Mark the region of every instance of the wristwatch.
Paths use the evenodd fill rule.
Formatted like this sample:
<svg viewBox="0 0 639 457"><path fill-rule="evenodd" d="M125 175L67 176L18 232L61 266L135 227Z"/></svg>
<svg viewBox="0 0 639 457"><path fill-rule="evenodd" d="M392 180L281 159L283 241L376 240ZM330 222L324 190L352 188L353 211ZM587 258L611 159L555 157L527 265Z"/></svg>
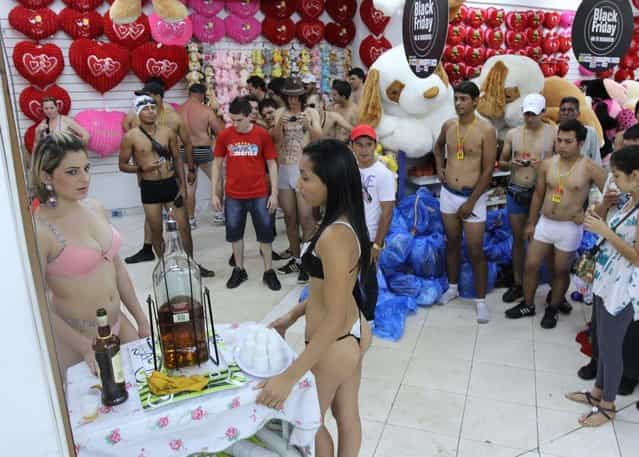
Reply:
<svg viewBox="0 0 639 457"><path fill-rule="evenodd" d="M381 246L375 242L376 243L373 243L372 247L376 250L380 251L384 249L384 246L383 245Z"/></svg>

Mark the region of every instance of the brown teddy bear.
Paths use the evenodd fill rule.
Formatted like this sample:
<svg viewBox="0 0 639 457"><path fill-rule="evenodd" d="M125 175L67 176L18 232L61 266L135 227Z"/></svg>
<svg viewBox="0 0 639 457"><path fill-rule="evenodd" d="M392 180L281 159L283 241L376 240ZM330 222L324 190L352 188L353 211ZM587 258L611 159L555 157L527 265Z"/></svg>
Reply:
<svg viewBox="0 0 639 457"><path fill-rule="evenodd" d="M130 23L135 21L142 13L142 0L115 0L110 9L110 16L113 22L118 23ZM177 22L181 21L187 17L188 11L185 5L178 0L151 0L155 11L163 20L170 22Z"/></svg>

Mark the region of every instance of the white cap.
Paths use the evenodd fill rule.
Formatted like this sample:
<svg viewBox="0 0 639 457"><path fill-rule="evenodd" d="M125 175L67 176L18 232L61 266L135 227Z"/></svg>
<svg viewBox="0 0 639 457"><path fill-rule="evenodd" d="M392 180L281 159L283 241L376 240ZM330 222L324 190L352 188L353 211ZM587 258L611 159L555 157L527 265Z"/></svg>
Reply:
<svg viewBox="0 0 639 457"><path fill-rule="evenodd" d="M313 74L309 73L303 75L302 80L303 84L314 84L317 82L317 78Z"/></svg>
<svg viewBox="0 0 639 457"><path fill-rule="evenodd" d="M540 94L536 93L531 93L524 98L522 106L522 112L525 113L529 112L538 115L542 113L545 109L546 105L545 97Z"/></svg>

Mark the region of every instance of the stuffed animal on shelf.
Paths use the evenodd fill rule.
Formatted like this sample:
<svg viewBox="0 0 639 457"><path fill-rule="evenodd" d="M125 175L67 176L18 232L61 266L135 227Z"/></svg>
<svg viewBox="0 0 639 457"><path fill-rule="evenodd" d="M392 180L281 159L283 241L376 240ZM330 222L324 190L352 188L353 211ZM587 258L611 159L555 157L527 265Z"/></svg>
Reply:
<svg viewBox="0 0 639 457"><path fill-rule="evenodd" d="M311 73L310 66L311 61L311 57L309 51L304 47L300 52L299 58L300 62L299 74L303 76Z"/></svg>
<svg viewBox="0 0 639 457"><path fill-rule="evenodd" d="M142 13L142 0L115 0L109 10L110 17L114 23L125 24L134 22L139 18ZM180 0L152 0L153 7L158 16L166 22L179 22L184 20L188 15L188 9Z"/></svg>
<svg viewBox="0 0 639 457"><path fill-rule="evenodd" d="M253 49L251 59L252 59L253 69L251 75L260 76L258 77L264 78L264 73L263 68L264 62L264 58L263 54L261 50L256 48L257 49Z"/></svg>
<svg viewBox="0 0 639 457"><path fill-rule="evenodd" d="M272 55L272 63L273 63L272 67L271 76L274 78L283 76L282 64L283 60L281 52L278 48L274 48Z"/></svg>
<svg viewBox="0 0 639 457"><path fill-rule="evenodd" d="M405 0L373 0L374 7L379 10L383 12L387 16L392 16L404 7ZM461 7L465 0L448 0L449 10L449 19L453 19Z"/></svg>

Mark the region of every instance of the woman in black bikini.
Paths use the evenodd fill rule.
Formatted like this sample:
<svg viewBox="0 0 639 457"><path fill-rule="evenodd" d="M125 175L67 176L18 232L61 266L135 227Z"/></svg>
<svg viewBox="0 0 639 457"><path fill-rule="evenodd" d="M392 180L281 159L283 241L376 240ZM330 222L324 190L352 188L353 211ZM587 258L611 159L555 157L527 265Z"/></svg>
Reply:
<svg viewBox="0 0 639 457"><path fill-rule="evenodd" d="M306 146L300 164L299 192L310 206L323 208L324 216L311 240L303 248L302 263L310 278L309 298L271 324L282 334L302 316L306 319L306 348L293 364L282 374L263 383L257 402L273 408L281 408L295 383L310 369L315 375L322 419L330 406L338 426L338 457L357 457L361 443L361 425L358 402L363 356L371 341L371 333L366 320L362 318L353 293L357 286L358 274L363 274L370 264L370 242L365 221L359 170L353 155L345 144L336 140L326 140ZM334 456L334 443L326 427L322 425L316 436L316 457Z"/></svg>

